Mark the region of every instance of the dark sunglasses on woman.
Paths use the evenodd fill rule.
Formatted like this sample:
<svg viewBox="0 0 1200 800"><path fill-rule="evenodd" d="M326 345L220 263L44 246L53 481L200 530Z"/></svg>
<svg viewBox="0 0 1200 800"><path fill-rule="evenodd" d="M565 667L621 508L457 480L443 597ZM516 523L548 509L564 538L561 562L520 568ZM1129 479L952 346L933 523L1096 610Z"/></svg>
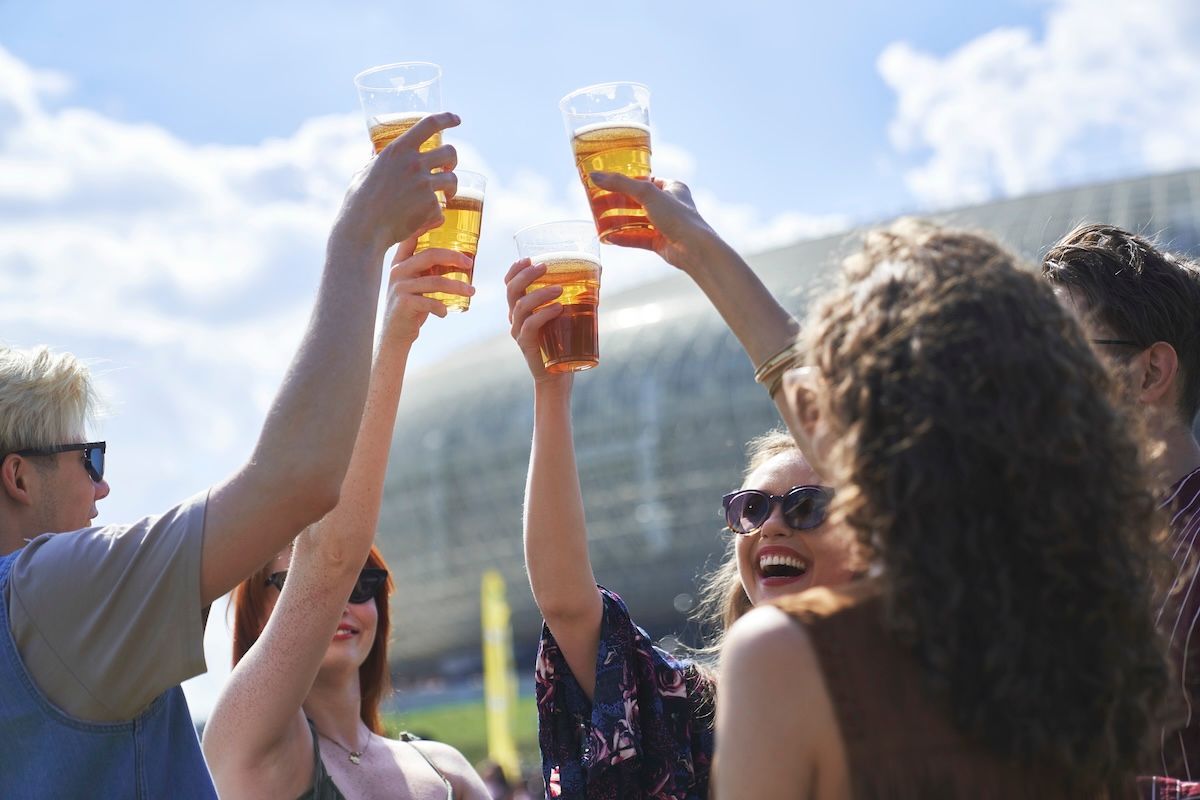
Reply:
<svg viewBox="0 0 1200 800"><path fill-rule="evenodd" d="M349 597L349 604L360 604L365 603L375 598L388 578L388 570L379 568L364 568L360 573ZM287 575L287 570L271 573L264 581L264 586L274 586L281 592Z"/></svg>
<svg viewBox="0 0 1200 800"><path fill-rule="evenodd" d="M783 495L774 495L758 490L750 489L729 493L722 498L725 520L729 529L743 535L753 533L760 529L770 517L776 504L781 505L783 521L794 530L809 530L820 526L826 519L829 505L834 495L833 488L814 485L794 486Z"/></svg>

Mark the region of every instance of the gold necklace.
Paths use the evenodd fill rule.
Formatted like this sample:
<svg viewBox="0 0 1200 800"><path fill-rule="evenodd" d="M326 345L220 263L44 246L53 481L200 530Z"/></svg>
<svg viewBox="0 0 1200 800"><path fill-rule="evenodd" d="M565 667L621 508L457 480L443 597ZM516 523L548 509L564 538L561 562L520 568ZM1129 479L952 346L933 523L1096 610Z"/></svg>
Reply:
<svg viewBox="0 0 1200 800"><path fill-rule="evenodd" d="M365 745L358 751L352 750L346 747L339 742L331 738L317 730L318 735L323 738L332 743L347 753L349 762L357 766L361 764L361 759L369 748L374 735L368 729L368 737Z"/></svg>

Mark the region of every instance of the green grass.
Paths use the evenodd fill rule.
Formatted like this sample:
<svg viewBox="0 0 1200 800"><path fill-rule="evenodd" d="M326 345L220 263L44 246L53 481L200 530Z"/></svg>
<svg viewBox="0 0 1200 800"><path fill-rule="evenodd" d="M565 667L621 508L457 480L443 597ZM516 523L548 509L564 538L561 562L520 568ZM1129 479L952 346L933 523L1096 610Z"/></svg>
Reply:
<svg viewBox="0 0 1200 800"><path fill-rule="evenodd" d="M460 750L473 765L487 757L487 745L483 701L449 704L384 716L384 725L389 734L394 736L402 729L424 737L449 744ZM540 763L537 740L537 715L535 698L528 696L518 698L514 719L514 736L524 769L535 767Z"/></svg>

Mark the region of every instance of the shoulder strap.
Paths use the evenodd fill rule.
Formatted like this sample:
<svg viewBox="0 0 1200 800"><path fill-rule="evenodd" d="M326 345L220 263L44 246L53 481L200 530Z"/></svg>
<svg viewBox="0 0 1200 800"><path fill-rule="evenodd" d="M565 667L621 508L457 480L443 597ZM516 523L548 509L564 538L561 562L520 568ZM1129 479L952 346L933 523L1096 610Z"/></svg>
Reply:
<svg viewBox="0 0 1200 800"><path fill-rule="evenodd" d="M398 736L400 741L409 743L434 771L443 782L447 791L446 800L453 800L453 788L451 783L447 777L443 774L422 749L416 746L415 742L421 741L421 738L407 731L401 731Z"/></svg>

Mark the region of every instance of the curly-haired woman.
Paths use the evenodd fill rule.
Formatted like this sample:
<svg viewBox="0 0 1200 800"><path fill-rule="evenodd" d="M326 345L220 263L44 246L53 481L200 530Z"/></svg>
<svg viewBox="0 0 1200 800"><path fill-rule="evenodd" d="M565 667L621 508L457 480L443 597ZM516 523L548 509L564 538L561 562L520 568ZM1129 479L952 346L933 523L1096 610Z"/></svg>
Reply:
<svg viewBox="0 0 1200 800"><path fill-rule="evenodd" d="M1151 749L1168 686L1163 646L1155 632L1150 600L1165 573L1155 496L1138 467L1140 452L1129 421L1107 401L1111 381L1074 321L1042 283L1003 249L982 237L909 221L867 235L862 252L845 263L841 284L819 303L800 342L810 368L789 373L785 390L804 450L840 487L831 514L851 530L873 564L872 577L843 588L811 590L749 613L732 628L722 659L722 698L718 710L719 761L715 772L717 797L826 798L1096 798L1132 796L1136 769Z"/></svg>

